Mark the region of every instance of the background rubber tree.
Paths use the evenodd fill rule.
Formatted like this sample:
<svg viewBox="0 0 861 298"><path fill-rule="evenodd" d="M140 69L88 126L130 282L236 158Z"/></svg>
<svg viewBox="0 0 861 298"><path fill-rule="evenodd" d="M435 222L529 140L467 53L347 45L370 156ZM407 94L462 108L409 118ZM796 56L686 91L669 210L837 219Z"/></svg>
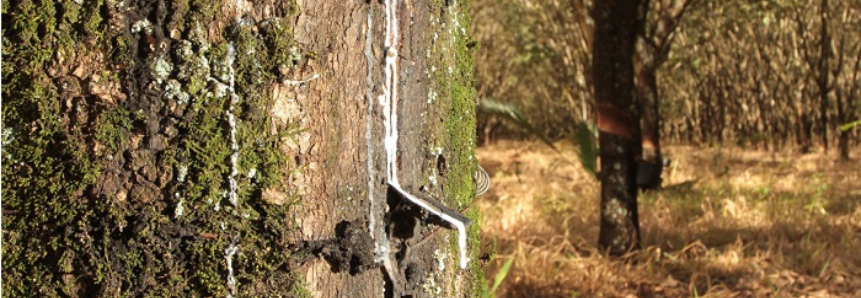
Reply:
<svg viewBox="0 0 861 298"><path fill-rule="evenodd" d="M618 255L639 247L639 228L637 208L636 164L635 159L640 150L639 108L634 99L634 69L632 60L639 25L637 13L640 1L636 0L614 0L612 1L597 1L593 4L592 17L595 23L592 46L592 70L599 135L599 152L601 164L601 215L599 241L599 246L613 255Z"/></svg>
<svg viewBox="0 0 861 298"><path fill-rule="evenodd" d="M643 22L643 26L639 26L637 36L633 61L635 75L634 79L636 96L635 100L640 107L640 125L642 136L642 155L640 160L647 164L641 168L638 177L640 187L647 189L659 187L661 180L661 173L663 168L660 141L661 120L660 111L660 99L657 75L657 71L667 59L675 34L676 29L687 8L697 0L641 0L638 15L638 22Z"/></svg>
<svg viewBox="0 0 861 298"><path fill-rule="evenodd" d="M476 257L479 250L476 224L468 229L471 261L465 270L460 267L456 233L440 228L438 219L387 190L387 164L397 167L401 187L417 196L432 198L460 212L473 202L475 164L475 98L467 1L125 0L83 1L15 0L3 2L2 154L3 297L381 297L478 296L485 283ZM385 120L395 115L401 136L387 133ZM388 151L396 150L397 161L386 163ZM381 269L385 258L393 258L391 268ZM476 222L476 209L466 213Z"/></svg>

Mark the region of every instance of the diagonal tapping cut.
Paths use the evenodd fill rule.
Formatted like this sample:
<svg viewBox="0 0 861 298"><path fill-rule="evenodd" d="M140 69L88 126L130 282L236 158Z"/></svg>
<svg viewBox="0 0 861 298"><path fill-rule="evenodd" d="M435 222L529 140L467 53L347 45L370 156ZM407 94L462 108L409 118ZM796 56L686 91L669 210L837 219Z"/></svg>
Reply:
<svg viewBox="0 0 861 298"><path fill-rule="evenodd" d="M461 269L465 269L468 264L469 258L467 255L467 233L466 229L471 224L471 220L465 216L439 203L432 201L423 199L409 193L401 188L401 186L390 182L389 185L391 187L408 200L453 225L458 231L458 241L460 257L459 265Z"/></svg>

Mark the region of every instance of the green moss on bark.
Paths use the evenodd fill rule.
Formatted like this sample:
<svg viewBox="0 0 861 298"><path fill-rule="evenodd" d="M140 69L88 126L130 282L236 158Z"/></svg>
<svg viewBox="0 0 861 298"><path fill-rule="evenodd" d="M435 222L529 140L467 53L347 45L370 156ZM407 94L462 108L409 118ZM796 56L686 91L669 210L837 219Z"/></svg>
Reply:
<svg viewBox="0 0 861 298"><path fill-rule="evenodd" d="M228 293L225 248L233 244L240 247L232 262L239 297L275 296L294 297L307 295L301 287L301 279L288 269L287 234L294 227L286 216L289 205L271 205L261 200L261 190L271 187L289 189L279 184L289 161L279 148L280 138L298 132L294 127L282 128L278 134L270 134L271 85L283 70L294 67L296 51L287 23L280 18L227 31L220 42L213 45L206 39L207 24L223 18L219 1L204 0L171 2L172 14L165 17L165 35L176 29L180 39L170 39L169 50L142 55L152 37L123 30L128 24L114 24L103 18L130 12L113 1L70 1L24 0L3 3L4 46L3 91L3 202L6 215L3 219L4 297L141 297L196 297L223 296ZM239 207L233 209L222 195L230 175L231 142L225 113L230 96L219 95L225 82L219 81L218 72L223 71L228 41L237 48L235 86L239 101L234 103L239 151ZM164 109L150 111L134 107L144 106L141 93L130 93L123 103L103 102L92 90L90 78L71 73L92 52L105 56L108 61L93 62L89 67L111 67L111 72L102 72L102 81L123 83L126 90L163 95ZM130 85L136 80L147 80L134 69L147 69L165 76L157 86L146 82ZM140 132L148 122L167 128L151 134ZM295 2L279 10L285 18L297 13ZM132 179L112 181L101 176L122 175L134 171ZM159 169L147 182L135 177L147 175L146 166ZM147 150L132 150L132 142L145 143ZM131 13L126 22L140 21ZM126 181L134 186L111 184Z"/></svg>
<svg viewBox="0 0 861 298"><path fill-rule="evenodd" d="M452 5L446 5L444 1L435 1L435 7L442 11L441 18L431 22L438 34L433 39L430 55L431 75L435 81L432 85L433 91L437 93L434 97L449 100L435 100L436 109L446 112L442 127L444 131L442 141L448 169L453 169L446 174L443 190L450 206L462 210L472 206L475 196L475 187L474 174L478 163L475 153L475 110L476 98L473 57L472 53L475 43L468 34L471 22L469 1L452 1ZM465 213L474 222L468 229L468 243L471 261L467 272L467 284L465 296L472 297L478 296L487 291L482 267L478 259L480 248L480 217L477 209L471 209ZM456 237L450 237L449 251L455 252L459 249Z"/></svg>
<svg viewBox="0 0 861 298"><path fill-rule="evenodd" d="M232 242L240 248L232 263L238 284L237 295L242 296L274 295L293 296L301 293L298 278L287 270L286 265L290 256L286 248L286 233L293 228L286 215L289 205L278 206L267 203L261 197L262 190L272 187L286 191L289 187L279 185L289 161L279 148L281 137L297 133L296 129L289 127L274 135L270 133L272 123L269 112L273 103L270 84L279 77L278 71L284 67L293 68L293 64L285 65L286 55L294 44L287 33L289 28L278 19L271 21L255 33L250 27L229 28L223 42L210 46L203 58L212 62L212 73L207 77L189 77L193 99L180 127L188 132L182 142L182 151L178 153L177 166L187 168L187 181L178 185L174 205L184 204L185 214L176 221L198 226L202 232L223 236L214 241L194 243L191 254L194 259L193 282L199 284L200 295L227 295L225 250ZM225 110L231 105L236 116L236 134L239 151L237 182L240 200L237 209L225 199L231 170L230 156L233 152ZM232 44L236 53L234 86L238 100L232 104L228 80L220 79L229 72L228 46ZM196 83L208 80L207 87L196 91ZM202 57L190 57L192 62Z"/></svg>
<svg viewBox="0 0 861 298"><path fill-rule="evenodd" d="M127 146L127 138L124 133L130 129L131 129L132 121L130 113L121 107L117 107L109 110L101 115L96 130L96 140L100 143L107 146L110 152L116 152L121 148Z"/></svg>
<svg viewBox="0 0 861 298"><path fill-rule="evenodd" d="M474 88L474 69L469 36L466 34L469 23L469 2L459 1L457 6L446 6L440 1L437 5L444 12L436 30L443 30L441 37L433 41L431 55L432 75L435 80L432 88L438 90L438 97L449 99L436 101L436 108L445 112L446 117L443 121L444 136L442 145L448 156L447 160L449 169L458 169L448 174L444 189L445 193L455 208L463 209L470 205L474 197L475 184L473 178L477 163L475 156L475 112L476 92Z"/></svg>
<svg viewBox="0 0 861 298"><path fill-rule="evenodd" d="M98 10L101 4L95 3L82 7L61 3L67 9L58 11L58 4L49 0L33 1L4 2L3 17L3 101L3 198L4 212L10 213L3 218L3 245L4 265L3 292L6 297L27 297L38 294L45 297L75 294L78 281L70 277L78 265L86 247L92 245L95 239L86 236L79 223L87 220L100 212L90 207L94 202L82 196L86 188L96 181L101 167L92 156L93 135L87 129L68 125L74 115L70 108L88 108L84 103L60 101L61 93L79 87L73 82L56 80L49 75L52 60L67 59L74 54L71 37L87 36L73 28L85 25L74 15L77 10ZM100 112L90 110L94 116Z"/></svg>
<svg viewBox="0 0 861 298"><path fill-rule="evenodd" d="M182 205L185 213L174 220L198 227L200 232L218 236L215 240L193 243L191 251L193 279L196 292L203 296L228 294L225 248L235 245L239 248L232 265L237 283L237 295L241 297L263 296L302 296L300 279L287 269L289 257L286 235L294 227L286 216L289 205L274 205L263 201L261 194L264 189L273 188L285 191L290 187L280 185L289 160L278 147L282 137L297 133L293 127L283 128L277 134L271 134L272 83L280 77L280 71L296 67L287 56L293 46L290 29L281 17L256 24L257 28L235 24L228 28L220 43L210 45L204 40L191 40L195 47L208 50L184 58L181 64L188 65L189 73L183 82L192 98L190 105L179 126L187 132L181 142L181 151L177 153L176 167L187 170L187 179L175 187L174 207ZM234 208L226 198L232 170L231 157L233 151L226 111L232 105L236 121L236 142L239 152L236 181L240 201ZM233 67L236 102L231 102L229 70ZM230 45L234 48L235 58L231 66L228 55ZM208 72L203 70L197 61L210 61ZM207 18L196 13L191 19ZM191 6L201 6L192 0Z"/></svg>

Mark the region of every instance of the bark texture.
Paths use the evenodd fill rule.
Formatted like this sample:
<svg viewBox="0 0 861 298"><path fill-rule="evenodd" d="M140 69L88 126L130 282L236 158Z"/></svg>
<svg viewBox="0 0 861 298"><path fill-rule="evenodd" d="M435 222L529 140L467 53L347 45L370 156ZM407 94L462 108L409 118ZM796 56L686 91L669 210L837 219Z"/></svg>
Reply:
<svg viewBox="0 0 861 298"><path fill-rule="evenodd" d="M660 99L657 76L657 71L667 59L673 40L674 33L691 0L642 0L639 4L637 19L637 28L635 48L633 59L635 90L636 94L635 101L640 107L640 126L642 137L642 153L639 161L641 166L638 172L638 186L644 189L651 189L660 187L663 167L663 157L661 151L660 132L662 125L660 111Z"/></svg>
<svg viewBox="0 0 861 298"><path fill-rule="evenodd" d="M598 122L601 165L601 222L599 238L599 246L615 255L622 254L639 246L639 230L637 210L637 187L635 181L637 169L634 157L638 154L640 141L638 107L634 100L634 77L632 60L637 29L637 16L636 11L639 1L635 0L596 1L592 12L595 23L592 70L596 99Z"/></svg>
<svg viewBox="0 0 861 298"><path fill-rule="evenodd" d="M443 222L387 191L380 96L383 92L384 35L388 17L397 18L400 32L397 81L400 90L399 163L401 184L411 192L463 211L472 203L474 184L474 96L468 36L468 3L449 1L293 1L194 0L64 1L25 0L4 2L3 135L3 297L141 297L148 296L171 297L298 297L461 296L479 292L483 281L474 261L466 271L458 268L456 233L441 227ZM389 238L397 273L381 270L380 234ZM476 226L470 228L472 255L478 251Z"/></svg>

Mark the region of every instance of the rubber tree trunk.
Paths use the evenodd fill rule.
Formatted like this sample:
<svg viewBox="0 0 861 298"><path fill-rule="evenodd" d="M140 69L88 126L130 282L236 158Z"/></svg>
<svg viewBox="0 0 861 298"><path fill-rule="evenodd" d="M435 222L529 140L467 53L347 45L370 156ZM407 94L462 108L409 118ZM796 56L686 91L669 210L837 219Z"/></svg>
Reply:
<svg viewBox="0 0 861 298"><path fill-rule="evenodd" d="M857 114L859 103L858 91L861 90L861 79L859 79L859 74L861 74L861 49L857 53L856 61L852 69L851 82L847 91L841 91L838 94L838 98L845 98L845 105L840 100L841 108L840 113L844 115L841 118L843 123L849 123L858 118ZM842 130L841 128L839 142L841 159L848 160L849 158L850 138L853 131L857 131L857 129Z"/></svg>
<svg viewBox="0 0 861 298"><path fill-rule="evenodd" d="M463 211L473 202L475 159L473 70L468 33L469 7L466 1L424 1L166 0L85 1L12 0L3 4L3 287L4 297L289 297L476 296L484 283L477 260L461 263L477 255L477 225L469 226L466 259L460 256L459 232L447 228L449 224L388 189L394 172L404 192ZM474 209L465 215L475 220Z"/></svg>
<svg viewBox="0 0 861 298"><path fill-rule="evenodd" d="M640 126L642 137L642 146L641 163L644 167L638 170L637 185L644 189L653 189L661 186L661 176L663 168L660 139L660 133L661 123L659 111L658 89L656 75L656 69L649 67L647 63L639 62L635 57L635 83L636 101L640 108Z"/></svg>
<svg viewBox="0 0 861 298"><path fill-rule="evenodd" d="M657 38L662 44L666 42L666 35L656 37L647 35L646 24L650 6L649 0L640 0L636 16L636 27L634 52L632 58L634 77L634 103L639 106L639 124L641 135L641 151L639 156L635 158L638 163L636 182L638 187L644 189L653 189L661 186L661 179L662 165L660 153L660 125L658 99L658 89L656 75L657 68L664 59L657 56L662 54L653 40ZM665 18L660 18L655 22L664 22ZM668 24L660 23L662 29ZM650 32L653 36L657 32Z"/></svg>
<svg viewBox="0 0 861 298"><path fill-rule="evenodd" d="M639 1L635 0L595 1L592 14L595 24L592 71L597 107L601 166L601 216L599 246L614 255L622 254L639 246L639 230L637 210L637 190L635 179L637 170L634 158L638 153L640 141L638 117L638 108L634 101L633 67L632 62L636 30L636 10Z"/></svg>
<svg viewBox="0 0 861 298"><path fill-rule="evenodd" d="M848 99L844 101L844 91L840 90L835 90L836 101L837 109L837 116L839 120L843 123L847 123L851 121L851 118L847 117L846 107L847 105ZM840 129L838 133L838 138L839 158L844 161L849 160L849 131Z"/></svg>
<svg viewBox="0 0 861 298"><path fill-rule="evenodd" d="M640 106L640 126L642 137L642 151L638 173L637 182L638 186L644 189L652 189L660 187L662 179L663 161L661 150L660 133L662 126L659 107L660 101L657 82L657 70L666 61L673 39L673 35L690 2L689 0L678 0L661 3L656 7L650 7L650 0L641 0L637 13L637 28L635 48L633 57L635 101ZM651 13L656 15L652 20L647 17Z"/></svg>

